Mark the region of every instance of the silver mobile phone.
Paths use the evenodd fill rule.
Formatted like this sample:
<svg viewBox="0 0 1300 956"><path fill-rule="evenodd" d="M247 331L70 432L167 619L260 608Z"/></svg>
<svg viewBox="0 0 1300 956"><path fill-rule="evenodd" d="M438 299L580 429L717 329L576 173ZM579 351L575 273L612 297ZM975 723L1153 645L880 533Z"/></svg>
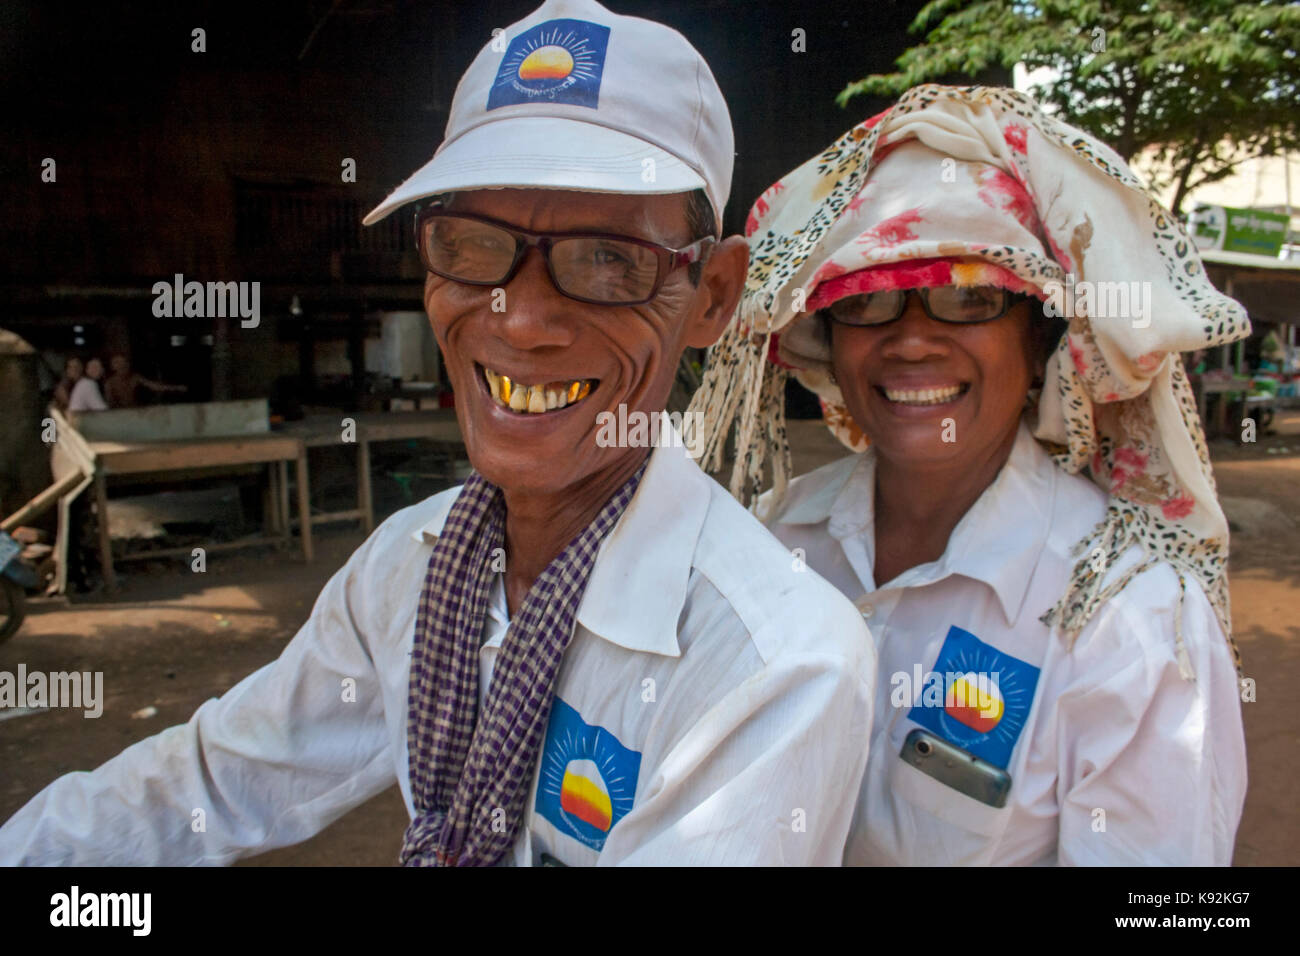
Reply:
<svg viewBox="0 0 1300 956"><path fill-rule="evenodd" d="M921 728L915 728L907 735L900 755L903 760L942 783L976 800L996 808L1005 807L1012 781L1008 773Z"/></svg>

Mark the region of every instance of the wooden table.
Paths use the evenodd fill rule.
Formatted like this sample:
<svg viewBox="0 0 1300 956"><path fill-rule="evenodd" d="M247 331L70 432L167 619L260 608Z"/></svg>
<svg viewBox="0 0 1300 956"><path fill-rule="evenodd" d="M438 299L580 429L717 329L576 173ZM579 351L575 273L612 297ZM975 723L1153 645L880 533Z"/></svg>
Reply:
<svg viewBox="0 0 1300 956"><path fill-rule="evenodd" d="M285 434L266 433L232 437L147 442L88 441L96 462L94 484L98 518L100 560L106 588L116 588L107 505L107 481L110 477L154 473L164 473L261 463L272 465L272 512L281 539L288 540L290 533L288 514L288 462L296 462L297 497L303 557L309 563L313 558L306 446L300 438ZM190 547L148 551L131 557L156 557L192 552ZM206 550L221 550L261 543L261 538L209 545Z"/></svg>
<svg viewBox="0 0 1300 956"><path fill-rule="evenodd" d="M296 463L297 518L305 561L313 559L312 524L358 518L367 534L375 528L370 468L370 444L383 441L422 439L463 447L463 441L454 410L314 416L287 424L273 432L231 437L148 442L96 441L87 442L95 460L94 492L100 517L98 524L100 560L106 588L116 588L107 505L107 484L109 477L176 472L263 463L270 464L270 523L279 540L288 541L291 536L288 463ZM307 448L354 443L357 447L357 508L345 511L311 515ZM148 558L191 553L190 547L146 551L127 559ZM223 550L261 543L266 539L255 537L207 546L207 550Z"/></svg>
<svg viewBox="0 0 1300 956"><path fill-rule="evenodd" d="M1228 434L1227 417L1228 407L1234 393L1249 393L1252 381L1248 378L1226 378L1219 376L1208 377L1203 375L1193 384L1203 428L1207 437L1224 437ZM1222 396L1217 404L1213 432L1207 417L1208 395L1217 394Z"/></svg>
<svg viewBox="0 0 1300 956"><path fill-rule="evenodd" d="M362 413L311 416L296 422L287 423L275 433L299 439L306 448L354 444L357 448L357 508L348 510L311 515L309 520L314 523L359 519L367 534L374 529L374 520L370 460L370 445L376 442L413 439L422 439L462 447L464 443L454 409L423 411Z"/></svg>

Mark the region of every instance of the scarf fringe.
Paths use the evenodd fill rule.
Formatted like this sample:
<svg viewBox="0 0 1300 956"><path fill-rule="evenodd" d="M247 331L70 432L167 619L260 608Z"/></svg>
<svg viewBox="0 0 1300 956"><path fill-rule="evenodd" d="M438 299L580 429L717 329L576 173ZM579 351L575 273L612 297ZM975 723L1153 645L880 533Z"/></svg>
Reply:
<svg viewBox="0 0 1300 956"><path fill-rule="evenodd" d="M1169 558L1152 555L1143 539L1141 513L1125 512L1112 506L1103 520L1072 549L1072 554L1081 557L1074 567L1065 592L1060 601L1039 618L1048 627L1056 627L1071 651L1079 634L1101 607L1122 590L1135 578L1163 561L1173 565L1180 586L1175 609L1175 651L1180 673L1185 680L1194 681L1195 676L1183 629L1183 605L1189 575L1198 580L1210 601L1229 644L1239 675L1241 671L1240 653L1231 633L1226 584L1223 573L1208 579L1194 567ZM1107 584L1110 571L1134 543L1142 547L1144 558Z"/></svg>
<svg viewBox="0 0 1300 956"><path fill-rule="evenodd" d="M726 438L741 398L740 384L745 375L740 366L745 357L738 348L740 338L734 321L725 331L717 343L708 349L702 381L688 405L688 414L700 416L703 423L698 434L701 445L700 466L707 472L717 472L721 467Z"/></svg>
<svg viewBox="0 0 1300 956"><path fill-rule="evenodd" d="M762 335L761 343L752 343L751 356L757 356L759 360L746 362L742 372L744 376L741 384L744 406L739 412L736 429L736 444L737 454L732 473L729 490L734 497L741 498L742 493L749 497L756 493L757 486L761 484L762 464L765 457L763 443L754 441L754 434L759 428L758 417L767 369L762 359L767 355L771 332ZM738 454L741 449L745 450L745 455ZM749 500L741 499L747 505ZM745 488L747 478L749 487Z"/></svg>
<svg viewBox="0 0 1300 956"><path fill-rule="evenodd" d="M764 390L760 402L765 447L772 449L773 493L770 500L775 501L783 497L792 475L792 461L785 416L785 397L788 374L785 369L770 365L765 372ZM757 506L757 489L754 489L756 508Z"/></svg>
<svg viewBox="0 0 1300 956"><path fill-rule="evenodd" d="M734 323L709 351L703 382L693 397L687 411L701 414L704 422L700 463L704 470L715 474L722 469L729 436L734 434L736 454L728 484L729 492L745 505L753 509L763 485L764 468L769 452L772 456L773 477L778 497L788 483L792 470L784 413L785 371L767 362L771 333L747 335Z"/></svg>

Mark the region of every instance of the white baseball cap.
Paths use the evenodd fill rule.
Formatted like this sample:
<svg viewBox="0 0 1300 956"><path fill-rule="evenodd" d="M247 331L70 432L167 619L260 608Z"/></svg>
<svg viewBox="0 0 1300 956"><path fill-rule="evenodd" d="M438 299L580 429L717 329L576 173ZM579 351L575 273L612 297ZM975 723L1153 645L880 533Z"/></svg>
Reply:
<svg viewBox="0 0 1300 956"><path fill-rule="evenodd" d="M461 79L454 97L443 142L432 159L406 180L362 221L370 226L407 202L453 190L515 187L564 189L629 194L662 194L705 190L719 227L730 188L734 156L734 136L726 103L706 62L682 35L666 26L640 18L616 15L593 0L548 0L532 14L491 39Z"/></svg>

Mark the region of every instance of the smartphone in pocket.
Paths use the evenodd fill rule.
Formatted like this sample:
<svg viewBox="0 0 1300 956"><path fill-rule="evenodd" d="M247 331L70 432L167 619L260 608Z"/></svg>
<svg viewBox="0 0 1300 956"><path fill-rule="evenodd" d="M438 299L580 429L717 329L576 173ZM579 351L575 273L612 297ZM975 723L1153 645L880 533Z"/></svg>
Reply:
<svg viewBox="0 0 1300 956"><path fill-rule="evenodd" d="M1008 773L922 728L915 728L906 736L900 756L903 760L940 782L982 803L997 808L1005 806L1013 780Z"/></svg>

